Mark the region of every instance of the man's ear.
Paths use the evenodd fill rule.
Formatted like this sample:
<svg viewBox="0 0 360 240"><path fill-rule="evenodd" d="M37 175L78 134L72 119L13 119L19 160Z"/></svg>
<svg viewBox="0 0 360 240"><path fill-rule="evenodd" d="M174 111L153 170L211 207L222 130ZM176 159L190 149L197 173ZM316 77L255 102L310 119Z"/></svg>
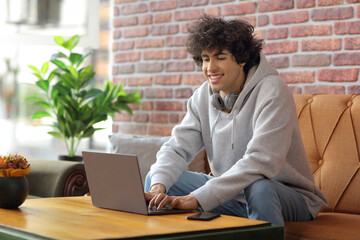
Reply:
<svg viewBox="0 0 360 240"><path fill-rule="evenodd" d="M246 63L245 62L243 63L238 64L242 67L244 67L244 66Z"/></svg>

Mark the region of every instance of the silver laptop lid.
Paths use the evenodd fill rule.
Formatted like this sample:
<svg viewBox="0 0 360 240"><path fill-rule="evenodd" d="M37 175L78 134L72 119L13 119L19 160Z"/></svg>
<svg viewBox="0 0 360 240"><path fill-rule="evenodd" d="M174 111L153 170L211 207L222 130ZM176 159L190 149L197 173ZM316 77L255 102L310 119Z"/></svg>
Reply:
<svg viewBox="0 0 360 240"><path fill-rule="evenodd" d="M104 208L142 214L148 214L146 202L138 163L137 156L133 155L115 154L94 152L82 151L85 169L90 191L92 202L94 206Z"/></svg>

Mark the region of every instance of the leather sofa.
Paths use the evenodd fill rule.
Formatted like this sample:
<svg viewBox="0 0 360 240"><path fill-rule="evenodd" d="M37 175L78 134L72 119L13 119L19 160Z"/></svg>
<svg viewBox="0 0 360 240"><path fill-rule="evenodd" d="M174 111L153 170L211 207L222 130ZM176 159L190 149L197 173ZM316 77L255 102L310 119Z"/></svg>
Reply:
<svg viewBox="0 0 360 240"><path fill-rule="evenodd" d="M29 198L44 197L53 197L76 196L82 196L88 192L88 188L83 162L76 162L57 160L29 159L28 160L31 165L31 170L26 176L29 183Z"/></svg>
<svg viewBox="0 0 360 240"><path fill-rule="evenodd" d="M313 221L305 222L286 222L285 227L285 240L312 239L360 239L360 136L360 95L324 95L294 95L296 105L300 128L308 160L310 164L316 184L323 192L326 196L329 204Z"/></svg>

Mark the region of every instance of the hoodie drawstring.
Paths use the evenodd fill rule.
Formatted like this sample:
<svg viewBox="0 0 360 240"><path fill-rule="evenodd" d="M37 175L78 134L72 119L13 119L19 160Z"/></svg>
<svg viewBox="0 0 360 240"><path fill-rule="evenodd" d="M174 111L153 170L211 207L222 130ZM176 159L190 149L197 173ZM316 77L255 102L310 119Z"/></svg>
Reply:
<svg viewBox="0 0 360 240"><path fill-rule="evenodd" d="M211 136L210 141L211 139L211 145L212 143L213 135L215 128L216 125L218 121L221 111L218 111L218 113L216 117L215 121L211 129Z"/></svg>

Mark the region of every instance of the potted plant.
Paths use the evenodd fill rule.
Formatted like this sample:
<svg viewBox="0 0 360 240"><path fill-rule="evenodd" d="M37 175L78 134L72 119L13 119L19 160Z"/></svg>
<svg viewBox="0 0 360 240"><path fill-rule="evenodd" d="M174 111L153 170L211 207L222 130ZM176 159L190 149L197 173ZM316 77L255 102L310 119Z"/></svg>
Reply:
<svg viewBox="0 0 360 240"><path fill-rule="evenodd" d="M66 52L59 52L51 56L51 60L44 63L39 69L31 65L29 66L37 78L36 84L40 91L33 96L26 99L43 108L43 110L37 112L32 115L32 119L48 117L53 118L53 122L50 126L54 129L49 134L62 140L65 144L70 158L74 157L80 141L84 138L92 136L94 132L102 128L94 128L94 124L107 120L108 116L113 117L115 112L119 112L124 110L131 114L133 113L129 105L131 103L139 104L140 95L137 90L129 93L124 92L122 84L114 85L107 79L102 90L93 87L93 77L95 73L92 65L82 66L83 61L88 57L90 53L82 54L72 51L80 39L80 35L75 35L67 40L59 36L54 37L56 44L62 47ZM56 67L49 73L49 67L50 63Z"/></svg>
<svg viewBox="0 0 360 240"><path fill-rule="evenodd" d="M0 155L0 208L16 208L22 204L26 199L28 195L29 189L29 185L25 176L27 174L28 174L31 168L28 162L25 157L19 154L10 154L4 156Z"/></svg>

